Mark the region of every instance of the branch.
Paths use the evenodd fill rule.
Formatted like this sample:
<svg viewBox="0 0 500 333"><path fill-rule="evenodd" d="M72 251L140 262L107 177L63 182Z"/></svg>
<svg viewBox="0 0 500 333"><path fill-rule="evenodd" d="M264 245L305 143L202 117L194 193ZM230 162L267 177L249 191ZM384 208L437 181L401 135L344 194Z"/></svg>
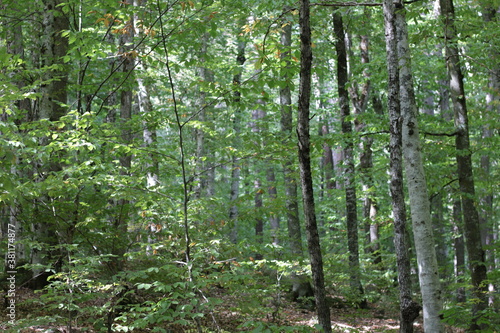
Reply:
<svg viewBox="0 0 500 333"><path fill-rule="evenodd" d="M437 133L425 132L426 131L422 132L424 135L435 136L443 136L452 137L457 135L458 133L459 132L447 133Z"/></svg>
<svg viewBox="0 0 500 333"><path fill-rule="evenodd" d="M429 202L433 202L432 201L436 196L440 194L441 191L455 182L458 181L458 178L455 178L450 181L442 186L441 185L441 190L435 193L429 198Z"/></svg>

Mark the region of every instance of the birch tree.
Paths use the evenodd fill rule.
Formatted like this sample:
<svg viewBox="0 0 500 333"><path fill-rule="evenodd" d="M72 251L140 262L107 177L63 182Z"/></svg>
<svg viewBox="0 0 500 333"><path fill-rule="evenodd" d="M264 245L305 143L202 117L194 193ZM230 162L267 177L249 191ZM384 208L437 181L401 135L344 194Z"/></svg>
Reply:
<svg viewBox="0 0 500 333"><path fill-rule="evenodd" d="M443 332L444 328L441 322L442 300L442 294L439 277L430 209L430 205L422 157L417 115L418 115L414 92L405 11L402 2L396 3L395 18L397 41L398 64L393 64L399 66L400 104L402 119L402 137L404 164L406 175L406 182L409 194L412 225L419 272L419 281L423 304L424 330L428 332Z"/></svg>
<svg viewBox="0 0 500 333"><path fill-rule="evenodd" d="M386 42L386 51L388 78L388 108L390 120L390 187L394 224L394 243L396 251L399 287L400 329L400 333L409 333L413 332L413 323L419 314L420 307L412 298L412 286L410 272L410 262L407 249L409 242L406 236L406 208L403 183L402 122L400 101L398 59L397 48L397 37L395 21L395 9L392 1L385 1L383 5Z"/></svg>

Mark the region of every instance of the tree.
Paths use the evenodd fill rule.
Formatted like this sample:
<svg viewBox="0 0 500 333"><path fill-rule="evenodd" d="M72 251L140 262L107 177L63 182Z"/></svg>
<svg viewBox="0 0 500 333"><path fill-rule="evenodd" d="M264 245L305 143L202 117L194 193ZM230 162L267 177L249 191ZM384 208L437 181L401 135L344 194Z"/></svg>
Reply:
<svg viewBox="0 0 500 333"><path fill-rule="evenodd" d="M400 1L395 12L395 19L397 43L398 64L392 64L399 67L400 104L402 119L402 141L406 175L406 179L410 200L410 206L413 232L419 270L419 277L420 289L422 294L424 321L424 330L428 332L440 332L444 330L441 320L442 302L442 293L439 278L430 210L430 205L424 168L421 152L421 148L417 116L418 116L414 92L407 27L404 7Z"/></svg>
<svg viewBox="0 0 500 333"><path fill-rule="evenodd" d="M292 26L291 20L286 20L282 29L280 39L283 49L281 53L281 60L285 62L282 75L283 85L280 89L279 93L280 99L280 109L281 113L280 120L281 130L283 134L283 145L289 148L293 134L293 112L291 92L292 76L288 73L291 69ZM294 157L289 155L283 163L283 173L285 189L285 200L287 227L290 244L289 245L291 253L303 257L302 236L299 215L299 208L297 196L297 184L294 169ZM285 7L284 12L290 11L290 7Z"/></svg>
<svg viewBox="0 0 500 333"><path fill-rule="evenodd" d="M487 307L487 286L485 282L487 276L484 251L482 247L479 216L475 201L475 188L472 164L472 156L470 144L466 98L466 94L464 89L463 76L460 65L459 50L456 44L457 40L455 26L454 8L452 0L440 0L440 9L444 26L446 63L448 69L450 94L454 111L456 157L462 207L464 218L464 226L465 240L469 261L468 261L471 273L471 281L475 300L473 304L473 320L470 327L471 331L485 329L487 325L478 323L480 312Z"/></svg>
<svg viewBox="0 0 500 333"><path fill-rule="evenodd" d="M385 1L383 6L386 41L386 49L388 80L388 106L390 121L390 189L392 201L392 206L394 222L394 243L396 251L399 288L400 332L409 333L413 332L413 323L419 314L420 306L413 301L412 296L412 286L410 272L410 261L408 251L409 242L407 238L406 223L406 207L404 195L403 178L403 161L402 122L400 100L399 73L398 67L397 36L395 21L395 11L394 4L390 1Z"/></svg>
<svg viewBox="0 0 500 333"><path fill-rule="evenodd" d="M341 115L341 123L342 133L345 141L343 150L344 162L344 185L346 201L346 213L350 276L350 283L353 294L363 295L364 291L361 282L359 262L358 229L355 178L352 133L352 123L348 118L350 117L349 96L347 88L348 81L347 62L347 55L345 43L345 36L341 14L336 10L333 15L333 20L334 30L336 37L337 65L337 75L339 100ZM366 301L362 301L359 306L366 309L367 306Z"/></svg>
<svg viewBox="0 0 500 333"><path fill-rule="evenodd" d="M311 170L309 120L310 108L312 55L311 40L310 13L309 0L301 0L299 13L300 41L301 58L300 63L300 81L299 86L297 130L298 138L298 152L303 203L304 215L306 226L306 231L315 295L315 299L319 323L325 333L332 332L330 317L330 311L326 301L323 267L323 262L319 236L316 219L314 195L313 190L313 182Z"/></svg>

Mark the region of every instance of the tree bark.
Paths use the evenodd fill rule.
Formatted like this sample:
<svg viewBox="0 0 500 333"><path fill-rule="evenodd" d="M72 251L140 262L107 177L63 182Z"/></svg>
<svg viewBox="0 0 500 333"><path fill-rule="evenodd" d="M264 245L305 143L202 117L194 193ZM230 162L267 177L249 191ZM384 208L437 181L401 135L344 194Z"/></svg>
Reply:
<svg viewBox="0 0 500 333"><path fill-rule="evenodd" d="M405 12L402 2L396 4L399 9L395 11L395 19L397 38L397 50L399 63L400 97L401 114L403 118L402 131L403 154L405 162L406 179L410 200L410 206L416 252L419 269L419 280L423 303L424 327L425 332L444 332L444 327L441 322L442 298L434 240L430 210L430 205L421 152L417 115L417 110L414 93Z"/></svg>
<svg viewBox="0 0 500 333"><path fill-rule="evenodd" d="M272 209L269 213L269 217L271 236L271 241L273 245L277 245L280 243L279 239L280 219L278 215L274 211L276 210ZM272 166L267 169L267 173L266 178L268 185L268 192L271 203L272 206L276 205L275 201L278 197L278 194L276 185L276 179L274 169Z"/></svg>
<svg viewBox="0 0 500 333"><path fill-rule="evenodd" d="M300 75L298 105L298 122L297 126L298 142L298 153L301 183L303 198L303 204L309 255L311 264L312 275L315 292L315 301L319 324L325 333L332 333L329 307L326 302L322 256L319 236L316 219L312 174L311 169L310 144L310 109L312 56L309 0L301 0L299 14L300 38L300 51L301 55L300 66Z"/></svg>
<svg viewBox="0 0 500 333"><path fill-rule="evenodd" d="M235 90L233 95L234 109L235 109L233 123L233 130L235 134L235 145L237 150L240 143L241 121L241 94L240 89L243 66L246 60L245 55L246 42L242 37L238 37L237 44L237 51L236 62L238 66L238 72L233 77L233 83ZM229 214L229 218L231 225L230 239L233 244L236 244L238 240L238 209L237 202L239 194L241 166L238 160L238 156L233 153L231 164L230 206ZM243 27L243 22L239 25Z"/></svg>
<svg viewBox="0 0 500 333"><path fill-rule="evenodd" d="M374 140L372 136L367 135L361 137L360 149L361 149L359 168L360 172L363 194L363 214L365 238L365 251L372 254L375 264L381 263L380 246L378 242L379 238L379 227L376 221L377 209L376 196L373 178L373 154L372 147ZM361 133L366 126L366 123L360 119L367 109L370 92L371 81L370 80L370 73L365 69L363 73L364 81L359 92L357 83L355 81L350 89L355 115L356 113L355 128L356 132ZM369 56L369 37L364 35L360 37L361 63L366 65L370 63Z"/></svg>
<svg viewBox="0 0 500 333"><path fill-rule="evenodd" d="M402 119L400 109L399 77L397 47L397 38L395 22L394 5L392 1L386 0L383 7L385 28L386 44L387 69L388 73L388 108L390 120L390 188L394 221L394 242L397 260L400 308L400 333L413 333L413 323L418 316L420 307L412 298L412 289L410 263L408 252L409 239L407 239L406 222L406 207L404 195L403 176L402 131Z"/></svg>
<svg viewBox="0 0 500 333"><path fill-rule="evenodd" d="M462 217L461 202L459 198L453 202L452 214L453 218L452 220L454 237L453 239L454 255L454 267L456 283L460 285L464 283L465 265L465 247L463 235L463 222ZM466 301L466 294L464 286L459 286L456 291L456 301L462 303Z"/></svg>
<svg viewBox="0 0 500 333"><path fill-rule="evenodd" d="M497 266L498 256L495 256L495 251L491 248L498 239L498 223L493 216L493 205L494 197L492 192L483 194L480 198L480 221L483 237L483 245L486 247L485 256L488 272L493 272ZM488 88L486 95L486 110L488 113L487 117L494 117L495 113L500 115L500 66L497 61L490 70ZM485 24L494 27L498 27L498 18L497 11L491 4L483 7L482 13ZM482 177L485 184L493 181L491 173L491 168L492 164L489 155L486 154L481 157L481 169L483 172ZM487 141L495 135L491 123L484 125L482 136L483 141ZM488 302L489 306L495 306L495 289L499 287L490 282L488 287L489 295ZM494 42L490 44L490 58L494 61L499 58L500 52L494 46Z"/></svg>
<svg viewBox="0 0 500 333"><path fill-rule="evenodd" d="M299 211L297 183L295 175L294 160L292 157L287 157L283 163L283 174L285 186L285 204L290 253L302 259L303 253L302 234L299 217ZM287 19L282 29L280 38L283 49L280 56L281 60L285 62L285 71L281 78L285 85L280 88L280 106L281 112L280 116L281 130L283 138L282 142L285 147L289 147L293 133L293 113L291 92L290 85L292 79L288 70L291 66L292 26L291 22ZM288 11L289 7L285 7L283 11Z"/></svg>
<svg viewBox="0 0 500 333"><path fill-rule="evenodd" d="M43 79L47 81L40 89L40 99L38 103L38 120L45 119L52 121L59 121L67 112L67 106L68 66L63 62L63 58L68 52L68 39L61 34L69 28L69 21L62 11L60 0L46 0L42 2L44 6L43 17L43 35L41 39L40 52L41 66L43 70ZM52 216L48 221L45 216L33 223L32 227L37 241L50 243L40 249L32 249L31 263L38 267L33 267L33 284L35 288L43 287L46 283L46 277L43 273L46 268L42 265L48 265L50 253L47 249L52 245L57 245L57 231L58 227ZM59 171L61 167L59 161L50 161L48 166L42 167L49 171ZM65 249L60 249L57 254L59 263ZM48 137L43 139L41 144L48 144L52 138ZM34 208L35 214L41 213L38 209Z"/></svg>
<svg viewBox="0 0 500 333"><path fill-rule="evenodd" d="M143 146L149 151L153 151L157 143L157 138L156 127L154 119L151 115L153 109L150 97L149 89L143 77L146 67L141 59L135 59L135 69L138 75L136 75L138 111L142 118L143 132L142 130ZM154 152L148 154L148 161L144 164L146 175L146 188L152 191L159 185L159 164ZM148 229L146 253L150 255L155 252L150 245L155 243L155 235L159 230L157 223L150 217L146 217L148 220ZM137 9L134 12L134 22L139 22L137 11L142 5L140 0L134 0L134 5ZM144 32L135 24L135 36L141 36Z"/></svg>
<svg viewBox="0 0 500 333"><path fill-rule="evenodd" d="M361 282L360 274L358 232L357 204L355 180L354 157L352 135L352 123L348 119L350 115L349 98L347 87L348 82L347 61L347 55L345 41L345 35L342 18L341 14L336 10L333 15L333 20L334 30L336 37L337 65L337 75L342 134L344 139L344 146L343 150L344 160L344 186L346 199L346 214L349 260L350 287L353 294L361 298L364 292ZM366 301L362 301L358 304L363 308L367 307Z"/></svg>
<svg viewBox="0 0 500 333"><path fill-rule="evenodd" d="M126 198L121 198L116 203L118 210L117 216L113 217L112 231L115 235L113 240L111 253L113 257L111 264L112 273L120 272L123 268L124 264L124 257L128 243L127 233L130 214L131 201ZM131 144L133 137L130 127L130 121L132 117L133 101L133 91L129 86L120 90L120 116L119 121L123 129L121 138L124 144ZM122 33L119 40L122 59L122 65L121 70L126 77L130 72L134 70L135 55L131 52L132 48L134 33L134 22L133 17L127 22L128 29L123 29ZM124 176L129 175L132 162L132 155L127 154L120 157L121 175Z"/></svg>
<svg viewBox="0 0 500 333"><path fill-rule="evenodd" d="M440 10L444 26L446 63L448 71L450 93L454 112L456 157L461 198L464 221L464 228L465 240L468 256L468 263L471 275L472 291L475 301L472 308L473 319L469 329L473 331L487 328L486 324L478 324L481 311L487 308L487 284L484 283L487 278L487 273L485 259L485 253L482 246L481 239L479 215L476 206L475 188L472 164L472 154L470 148L467 107L462 73L460 65L459 51L457 45L457 35L454 21L455 17L453 4L453 0L440 0Z"/></svg>

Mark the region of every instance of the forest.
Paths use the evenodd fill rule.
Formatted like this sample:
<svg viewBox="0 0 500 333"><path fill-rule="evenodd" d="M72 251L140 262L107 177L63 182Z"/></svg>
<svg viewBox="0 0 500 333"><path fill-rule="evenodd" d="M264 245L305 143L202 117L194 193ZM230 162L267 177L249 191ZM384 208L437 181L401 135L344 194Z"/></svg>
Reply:
<svg viewBox="0 0 500 333"><path fill-rule="evenodd" d="M281 0L0 0L0 252L4 258L0 278L2 300L0 330L7 332L325 332L500 332L499 155L500 79L500 0Z"/></svg>

